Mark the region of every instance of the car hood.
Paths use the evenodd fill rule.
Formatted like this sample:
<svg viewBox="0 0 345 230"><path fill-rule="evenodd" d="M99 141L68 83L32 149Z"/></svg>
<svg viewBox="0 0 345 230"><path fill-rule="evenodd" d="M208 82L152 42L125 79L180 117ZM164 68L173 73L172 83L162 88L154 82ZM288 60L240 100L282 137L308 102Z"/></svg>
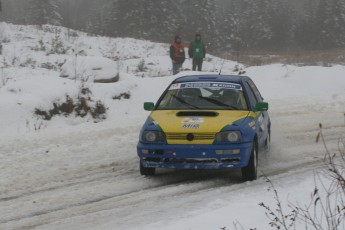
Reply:
<svg viewBox="0 0 345 230"><path fill-rule="evenodd" d="M206 111L189 111L167 110L156 110L151 113L150 117L153 121L157 125L161 128L163 132L170 133L180 133L191 132L195 133L212 132L216 133L221 131L225 127L239 122L248 116L251 113L247 111L228 110Z"/></svg>

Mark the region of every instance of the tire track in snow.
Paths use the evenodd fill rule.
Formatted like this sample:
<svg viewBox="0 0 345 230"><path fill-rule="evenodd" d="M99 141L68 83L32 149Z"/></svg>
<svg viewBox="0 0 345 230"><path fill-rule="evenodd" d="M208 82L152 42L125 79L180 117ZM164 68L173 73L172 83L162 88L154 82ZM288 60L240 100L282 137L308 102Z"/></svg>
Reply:
<svg viewBox="0 0 345 230"><path fill-rule="evenodd" d="M116 157L116 147L113 151L113 141L122 141L123 133L127 132L133 133L133 137L137 132L137 127L128 128L96 130L96 134L86 132L81 135L72 132L67 135L56 134L52 135L23 138L19 141L15 140L6 143L0 142L1 147L0 156L7 160L0 163L0 169L2 173L9 176L0 179L0 201L15 199L25 194L30 194L61 187L67 184L73 185L77 181L85 177L89 179L100 173L111 172L114 167L116 172L125 171L121 173L127 173L127 169L132 161L136 158L134 153L126 154L130 157L122 158ZM80 157L84 157L84 151L93 151L96 153L87 155L95 155L90 160L78 163ZM87 144L83 144L95 135L100 139ZM99 152L97 145L99 141L107 145ZM109 164L106 160L97 160L98 155L100 159L105 155L112 163ZM124 148L117 148L119 152ZM92 159L97 159L94 164ZM41 171L48 170L43 173Z"/></svg>
<svg viewBox="0 0 345 230"><path fill-rule="evenodd" d="M208 175L208 172L201 172L202 175L192 175L191 179L189 174L189 176L181 178L176 174L184 174L184 172L180 172L168 174L168 176L177 177L181 179L177 180L169 181L164 181L160 184L143 188L138 188L130 192L126 192L121 194L116 194L105 196L103 196L72 204L34 212L13 218L0 221L0 224L7 224L11 222L30 221L30 218L35 218L42 217L40 221L26 224L24 229L29 229L48 224L52 222L57 221L62 218L69 218L75 216L88 215L86 214L117 208L125 207L143 202L146 200L153 199L159 200L159 196L164 196L159 192L162 190L167 192L177 186L181 186L185 188L179 191L180 194L187 193L200 192L211 189L217 189L223 187L227 187L242 184L242 183L246 186L238 176L229 180L229 171L224 175L220 176L218 171L212 175ZM284 169L274 170L269 170L264 174L267 176L274 176L283 174L293 170L297 170L302 168L315 166L315 167L320 165L320 160L316 160L314 161L293 165ZM163 177L167 175L158 175L158 177ZM173 189L172 193L175 195L177 194ZM198 186L193 186L194 184L198 184ZM24 226L22 226L17 229L20 229ZM153 180L158 178L152 178Z"/></svg>
<svg viewBox="0 0 345 230"><path fill-rule="evenodd" d="M218 172L213 176L207 175L209 172L202 172L201 175L195 172L190 175L185 175L185 172L181 171L166 174L160 174L149 180L159 180L159 183L153 186L139 187L127 192L103 196L98 197L91 199L87 199L82 202L78 202L68 205L64 205L48 209L31 212L27 214L18 216L0 221L0 224L7 224L13 222L29 221L37 218L44 219L32 224L25 225L25 228L32 228L53 222L60 219L59 215L64 215L64 218L69 218L72 209L77 209L77 212L73 211L73 215L77 216L100 211L119 207L115 205L104 208L101 204L105 202L115 200L117 205L118 205L120 201L126 206L134 202L134 203L139 202L135 197L141 193L151 193L155 194L157 191L166 189L175 186L188 185L199 182L206 184L199 187L198 191L208 190L210 186L215 189L224 186L231 186L243 182L239 180L240 176L232 180L224 179L224 175L220 177L220 173ZM106 173L106 175L97 178L87 179L97 171L91 172L81 177L86 177L86 181L78 181L49 188L35 191L34 193L21 194L23 196L14 197L15 199L19 199L25 196L37 195L38 196L45 192L50 192L54 194L60 190L75 186L82 184L89 184L96 181L102 180L106 183L111 183L111 179L116 177L119 178L123 177L128 178L134 178L139 176L137 166L127 169L129 165L123 164L119 164L124 166L118 170L128 169L119 174L115 172L110 172L110 164L108 169L99 173ZM289 166L284 168L274 169L264 168L265 175L269 176L273 176L285 173L289 171L299 169L308 166L315 166L320 165L320 159L315 159L314 161L306 162ZM218 179L216 183L208 182L208 177L211 180ZM194 190L192 189L180 191L183 192L193 191ZM97 207L85 208L93 205ZM263 154L261 158L268 157ZM223 179L220 184L219 177ZM81 179L76 177L76 180ZM58 215L54 217L55 213ZM44 217L49 216L48 219ZM311 132L306 130L305 132ZM7 201L5 198L3 201ZM236 177L236 172L234 174ZM210 183L213 185L208 185Z"/></svg>
<svg viewBox="0 0 345 230"><path fill-rule="evenodd" d="M4 197L0 198L0 202L8 201L16 199L41 193L46 192L57 190L62 188L66 188L74 186L85 183L89 183L109 178L114 178L119 177L123 175L126 175L132 171L138 170L133 168L128 167L128 164L121 164L123 168L115 170L114 168L115 162L108 165L101 165L95 169L87 168L82 171L88 174L76 176L72 178L65 180L67 182L56 185L50 186L46 188L36 189L32 191L18 194L19 195ZM99 170L103 168L105 170ZM121 173L116 173L119 172Z"/></svg>
<svg viewBox="0 0 345 230"><path fill-rule="evenodd" d="M156 185L150 186L150 185L144 188L140 187L135 189L130 192L126 192L107 196L103 196L81 202L49 209L33 212L29 214L23 215L13 218L2 220L1 219L0 224L6 224L10 222L17 222L26 219L42 216L53 213L57 212L66 211L73 208L81 208L84 206L88 206L97 203L115 199L113 203L118 204L119 201L125 202L127 200L131 200L132 198L139 197L138 194L147 193L151 193L151 191L156 191L160 189L166 189L169 187L174 187L177 185L187 185L199 182L204 182L206 178L206 180L210 180L212 185L200 188L198 188L198 191L210 188L210 186L213 188L218 188L219 184L218 185L213 182L215 176L218 177L219 172L215 172L210 174L206 172L200 172L199 176L195 172L190 175L185 176L183 175L178 176L178 174L184 174L184 172L180 172L178 173L172 173L165 175L157 175L159 179L159 177L163 177L164 180L160 183ZM222 186L228 186L229 184L228 180L224 180L222 183ZM87 213L81 213L80 216L89 213L90 211L85 212ZM104 209L100 209L98 210L92 210L92 212L96 212ZM153 192L151 196L155 196ZM167 175L169 180L166 180ZM136 175L139 172L135 172ZM151 179L157 179L156 177ZM66 215L70 217L70 214ZM24 227L28 229L28 226Z"/></svg>

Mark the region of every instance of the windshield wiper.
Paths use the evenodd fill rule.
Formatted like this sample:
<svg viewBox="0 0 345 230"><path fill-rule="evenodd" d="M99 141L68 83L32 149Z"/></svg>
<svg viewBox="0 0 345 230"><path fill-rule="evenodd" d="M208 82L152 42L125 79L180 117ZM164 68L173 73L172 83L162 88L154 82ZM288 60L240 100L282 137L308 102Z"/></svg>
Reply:
<svg viewBox="0 0 345 230"><path fill-rule="evenodd" d="M223 103L223 102L210 98L201 96L198 97L207 101L220 106L224 106L229 107L235 110L239 110L240 109L235 106Z"/></svg>
<svg viewBox="0 0 345 230"><path fill-rule="evenodd" d="M175 95L171 94L171 96L175 98L177 100L183 104L184 104L196 109L200 109L200 108L191 104L187 102L181 98Z"/></svg>

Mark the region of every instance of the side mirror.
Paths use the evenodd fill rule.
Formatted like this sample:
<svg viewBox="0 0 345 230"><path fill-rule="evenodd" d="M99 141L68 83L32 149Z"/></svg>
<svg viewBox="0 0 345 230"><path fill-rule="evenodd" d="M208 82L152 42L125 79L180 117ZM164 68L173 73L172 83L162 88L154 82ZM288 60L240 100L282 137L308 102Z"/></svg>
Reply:
<svg viewBox="0 0 345 230"><path fill-rule="evenodd" d="M265 111L267 111L269 107L268 103L266 102L258 102L254 108L254 112Z"/></svg>
<svg viewBox="0 0 345 230"><path fill-rule="evenodd" d="M145 102L144 105L144 109L147 111L153 111L153 110L155 106L153 102Z"/></svg>

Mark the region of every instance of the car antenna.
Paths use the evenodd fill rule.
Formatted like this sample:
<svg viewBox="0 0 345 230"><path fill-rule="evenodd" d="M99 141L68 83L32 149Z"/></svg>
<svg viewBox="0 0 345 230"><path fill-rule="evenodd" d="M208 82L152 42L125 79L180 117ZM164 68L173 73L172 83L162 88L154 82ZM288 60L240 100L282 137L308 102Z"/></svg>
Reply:
<svg viewBox="0 0 345 230"><path fill-rule="evenodd" d="M225 61L225 59L223 59L223 63L222 64L218 75L221 75L222 69L224 65Z"/></svg>

